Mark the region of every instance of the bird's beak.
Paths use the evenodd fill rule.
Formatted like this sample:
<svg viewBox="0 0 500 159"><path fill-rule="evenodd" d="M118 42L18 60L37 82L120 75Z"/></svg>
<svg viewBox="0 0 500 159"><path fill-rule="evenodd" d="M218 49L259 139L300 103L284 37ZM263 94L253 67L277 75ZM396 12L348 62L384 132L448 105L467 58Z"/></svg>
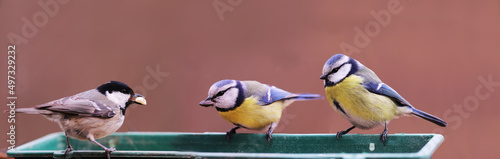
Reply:
<svg viewBox="0 0 500 159"><path fill-rule="evenodd" d="M209 107L214 105L215 103L208 98L207 99L200 102L199 104L200 106Z"/></svg>
<svg viewBox="0 0 500 159"><path fill-rule="evenodd" d="M134 94L136 95L132 96L130 100L134 102L135 103L142 105L147 105L147 102L143 95L138 94Z"/></svg>
<svg viewBox="0 0 500 159"><path fill-rule="evenodd" d="M328 76L324 74L320 76L320 79L324 80L324 78L325 80Z"/></svg>

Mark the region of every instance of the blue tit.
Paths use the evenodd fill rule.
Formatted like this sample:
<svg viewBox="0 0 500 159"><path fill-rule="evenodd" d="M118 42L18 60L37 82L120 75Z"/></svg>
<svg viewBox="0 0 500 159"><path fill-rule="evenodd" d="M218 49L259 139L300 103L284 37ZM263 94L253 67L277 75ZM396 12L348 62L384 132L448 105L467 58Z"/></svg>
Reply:
<svg viewBox="0 0 500 159"><path fill-rule="evenodd" d="M324 80L324 85L327 98L332 107L343 117L347 119L353 126L337 133L337 139L341 138L343 134L345 134L356 127L362 129L370 129L380 124L384 124L385 128L380 137L384 144L387 140L387 135L388 131L387 126L388 122L392 119L407 115L414 115L443 127L447 126L446 122L434 116L415 108L392 88L382 82L374 72L356 60L345 55L341 54L336 54L329 59L324 65L320 79Z"/></svg>
<svg viewBox="0 0 500 159"><path fill-rule="evenodd" d="M322 96L317 94L297 94L288 92L273 86L254 81L222 80L212 85L209 90L207 98L199 103L202 106L207 107L214 106L221 117L237 126L227 132L226 135L227 141L230 142L232 135L235 134L237 129L244 128L254 130L261 130L267 127L269 128L265 136L270 144L272 140L271 135L276 127L282 115L282 110L296 100L309 100L322 98Z"/></svg>

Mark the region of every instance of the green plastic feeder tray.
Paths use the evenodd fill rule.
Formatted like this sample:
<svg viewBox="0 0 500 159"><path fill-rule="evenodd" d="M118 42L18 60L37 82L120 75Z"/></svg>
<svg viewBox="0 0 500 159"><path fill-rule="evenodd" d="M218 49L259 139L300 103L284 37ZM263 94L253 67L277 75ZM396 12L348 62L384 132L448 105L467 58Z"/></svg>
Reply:
<svg viewBox="0 0 500 159"><path fill-rule="evenodd" d="M235 134L230 144L226 140L225 133L176 133L154 132L127 132L123 133L115 133L107 137L97 140L107 147L114 147L118 150L111 153L111 158L430 158L444 139L440 134L389 134L385 147L381 141L378 134L347 134L337 141L335 134L273 134L273 141L271 146L267 141L264 134ZM105 158L105 151L90 141L69 140L74 150L64 157L64 151L66 147L66 139L63 133L53 133L15 148L7 152L8 157L24 158Z"/></svg>

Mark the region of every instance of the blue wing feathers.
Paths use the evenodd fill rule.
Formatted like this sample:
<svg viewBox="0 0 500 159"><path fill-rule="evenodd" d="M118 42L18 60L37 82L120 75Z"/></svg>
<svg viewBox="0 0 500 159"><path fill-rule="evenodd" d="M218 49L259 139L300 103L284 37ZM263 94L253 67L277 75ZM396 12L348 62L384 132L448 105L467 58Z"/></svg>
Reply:
<svg viewBox="0 0 500 159"><path fill-rule="evenodd" d="M278 101L291 95L292 93L286 91L273 86L271 88L270 86L270 90L271 102L273 102Z"/></svg>
<svg viewBox="0 0 500 159"><path fill-rule="evenodd" d="M389 86L383 83L366 83L364 85L367 90L373 93L385 96L390 98L395 102L396 102L398 106L411 106L409 102L407 101L401 96L393 89Z"/></svg>

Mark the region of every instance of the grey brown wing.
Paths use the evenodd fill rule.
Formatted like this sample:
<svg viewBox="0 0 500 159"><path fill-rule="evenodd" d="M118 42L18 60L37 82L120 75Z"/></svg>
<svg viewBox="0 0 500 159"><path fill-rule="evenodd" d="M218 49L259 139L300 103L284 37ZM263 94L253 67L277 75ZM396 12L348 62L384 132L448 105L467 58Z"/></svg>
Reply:
<svg viewBox="0 0 500 159"><path fill-rule="evenodd" d="M107 105L110 104L105 102L100 102L100 100L95 100L80 98L78 98L78 93L77 95L60 99L36 106L35 109L48 110L66 114L70 114L82 116L88 116L104 118L110 118L114 117L117 113L112 109L111 105Z"/></svg>

